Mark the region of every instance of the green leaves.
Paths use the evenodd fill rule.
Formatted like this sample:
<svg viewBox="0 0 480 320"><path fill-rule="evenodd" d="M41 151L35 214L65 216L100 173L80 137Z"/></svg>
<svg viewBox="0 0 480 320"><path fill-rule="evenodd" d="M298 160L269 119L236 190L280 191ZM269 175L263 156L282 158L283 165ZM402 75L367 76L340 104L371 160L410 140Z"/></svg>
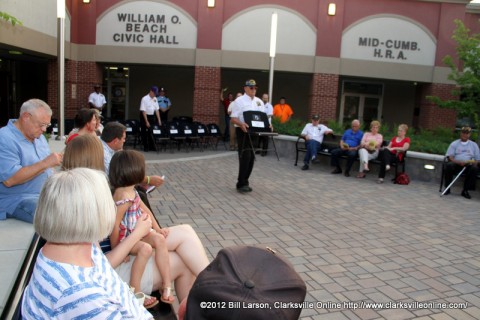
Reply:
<svg viewBox="0 0 480 320"><path fill-rule="evenodd" d="M0 10L0 18L6 21L11 23L14 27L17 24L22 25L22 22L20 21L16 18L12 16L5 12L1 12Z"/></svg>

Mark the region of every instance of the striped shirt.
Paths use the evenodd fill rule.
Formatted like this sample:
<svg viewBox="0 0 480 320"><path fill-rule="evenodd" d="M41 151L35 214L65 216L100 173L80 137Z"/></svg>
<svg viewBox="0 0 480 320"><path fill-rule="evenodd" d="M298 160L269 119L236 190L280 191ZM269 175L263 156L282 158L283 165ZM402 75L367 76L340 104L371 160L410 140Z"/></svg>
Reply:
<svg viewBox="0 0 480 320"><path fill-rule="evenodd" d="M29 285L25 289L22 305L22 313L23 319L124 319L153 319L152 315L141 305L137 301L126 283L122 281L98 247L93 243L92 248L92 257L93 267L81 267L69 264L56 262L45 257L41 250L38 256Z"/></svg>

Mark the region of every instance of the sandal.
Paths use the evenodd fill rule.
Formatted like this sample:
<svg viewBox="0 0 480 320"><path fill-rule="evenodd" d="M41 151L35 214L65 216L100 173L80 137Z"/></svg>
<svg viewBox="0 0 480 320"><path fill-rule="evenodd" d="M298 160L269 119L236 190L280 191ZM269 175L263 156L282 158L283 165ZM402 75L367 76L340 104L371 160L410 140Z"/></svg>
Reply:
<svg viewBox="0 0 480 320"><path fill-rule="evenodd" d="M160 298L162 302L166 303L167 304L172 304L175 300L174 296L172 294L172 288L170 287L165 287L162 289L162 293Z"/></svg>
<svg viewBox="0 0 480 320"><path fill-rule="evenodd" d="M149 295L145 294L145 297L144 304L143 304L146 309L150 309L156 306L159 302L156 297L153 297ZM151 303L148 303L149 302Z"/></svg>
<svg viewBox="0 0 480 320"><path fill-rule="evenodd" d="M355 177L360 178L365 178L366 174L365 176L365 173L362 172L358 173L359 174Z"/></svg>

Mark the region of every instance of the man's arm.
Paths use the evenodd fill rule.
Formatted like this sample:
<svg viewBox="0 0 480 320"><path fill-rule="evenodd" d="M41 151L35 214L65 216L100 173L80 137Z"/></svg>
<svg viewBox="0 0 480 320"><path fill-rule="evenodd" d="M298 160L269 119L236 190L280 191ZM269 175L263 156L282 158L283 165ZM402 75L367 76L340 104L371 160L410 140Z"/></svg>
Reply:
<svg viewBox="0 0 480 320"><path fill-rule="evenodd" d="M245 123L240 121L239 118L235 117L232 117L231 120L232 123L235 124L240 127L242 131L247 132L247 128L250 127Z"/></svg>
<svg viewBox="0 0 480 320"><path fill-rule="evenodd" d="M63 154L57 153L51 153L48 157L32 165L23 167L19 170L12 176L3 182L6 187L12 187L16 185L22 184L31 180L42 173L47 169L52 168L61 164L63 158Z"/></svg>

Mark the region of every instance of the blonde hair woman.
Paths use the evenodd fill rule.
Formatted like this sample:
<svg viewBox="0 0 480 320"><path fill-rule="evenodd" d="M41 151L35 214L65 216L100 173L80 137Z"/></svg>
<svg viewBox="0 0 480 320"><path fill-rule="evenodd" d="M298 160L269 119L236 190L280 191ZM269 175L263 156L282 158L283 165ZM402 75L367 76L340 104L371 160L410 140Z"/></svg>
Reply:
<svg viewBox="0 0 480 320"><path fill-rule="evenodd" d="M370 124L370 132L364 133L362 140L360 144L360 148L358 152L360 161L359 174L358 172L357 178L365 178L366 175L365 172L369 172L368 162L377 158L383 141L383 136L378 132L381 125L379 121L374 120Z"/></svg>
<svg viewBox="0 0 480 320"><path fill-rule="evenodd" d="M409 127L405 123L398 126L397 137L393 137L388 146L384 148L380 154L381 163L380 168L378 183L383 183L386 172L390 169L390 164L403 160L404 153L409 149L410 143L410 138L405 136Z"/></svg>
<svg viewBox="0 0 480 320"><path fill-rule="evenodd" d="M115 221L116 211L105 174L99 171L86 168L78 168L72 170L60 172L50 177L46 182L41 192L34 221L35 231L47 241L38 255L30 282L25 291L22 303L22 316L26 319L70 319L94 316L101 319L120 318L153 319L152 315L141 305L136 300L128 285L122 281L98 246L97 241L107 236L111 231Z"/></svg>

